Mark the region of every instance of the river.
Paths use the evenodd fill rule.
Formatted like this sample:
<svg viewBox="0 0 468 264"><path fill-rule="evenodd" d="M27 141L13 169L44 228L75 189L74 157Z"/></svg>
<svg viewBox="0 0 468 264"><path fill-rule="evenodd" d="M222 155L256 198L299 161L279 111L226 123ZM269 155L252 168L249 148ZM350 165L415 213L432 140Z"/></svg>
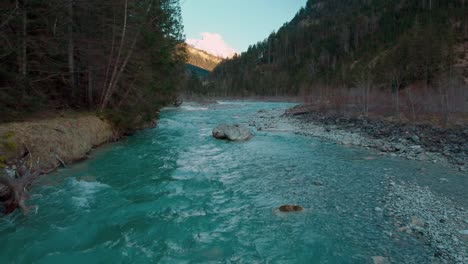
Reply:
<svg viewBox="0 0 468 264"><path fill-rule="evenodd" d="M221 123L247 123L259 109L289 108L293 105L285 103L223 102L210 106L185 105L180 108L163 111L157 128L143 131L118 143L107 145L95 151L89 159L42 178L32 191L30 202L39 208L25 217L19 212L0 220L0 263L260 263L371 263L371 256L386 256L396 263L429 263L434 252L427 244L411 235L399 234L397 239L387 233L395 229L393 219L374 209L382 206L381 198L385 191L384 177L393 174L414 177L417 163L378 155L372 161L364 158L375 153L361 148L346 147L329 142L288 132L255 132L255 137L248 142L236 143L217 140L211 137L211 129ZM296 213L281 213L276 210L281 204L298 204L304 207L304 211ZM424 172L430 177L445 170L436 168ZM323 186L314 185L317 180L323 182Z"/></svg>

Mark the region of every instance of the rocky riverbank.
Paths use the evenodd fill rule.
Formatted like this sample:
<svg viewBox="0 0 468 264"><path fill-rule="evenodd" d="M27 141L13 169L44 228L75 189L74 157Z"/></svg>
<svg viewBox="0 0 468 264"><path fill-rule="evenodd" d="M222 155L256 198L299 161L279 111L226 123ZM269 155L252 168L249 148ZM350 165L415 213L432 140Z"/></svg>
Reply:
<svg viewBox="0 0 468 264"><path fill-rule="evenodd" d="M423 187L407 182L400 182L392 176L387 179L387 192L383 199L383 208L376 208L384 215L393 219L395 230L389 230L387 234L398 240L401 234L409 234L416 237L432 247L435 251L432 263L458 263L460 264L468 262L468 233L468 213L464 208L457 205L447 198L436 195L427 187Z"/></svg>
<svg viewBox="0 0 468 264"><path fill-rule="evenodd" d="M306 129L318 124L332 137L336 138L341 137L340 143L348 144L377 149L384 153L409 159L416 160L450 164L457 167L461 171L468 171L468 128L462 129L441 129L426 125L411 125L405 124L401 125L396 123L364 118L342 117L334 115L322 115L313 113L295 117L298 123ZM339 131L334 133L330 131Z"/></svg>
<svg viewBox="0 0 468 264"><path fill-rule="evenodd" d="M308 111L300 106L288 110L284 116L291 123L295 125L297 133L329 139L345 145L354 145L378 150L383 154L402 157L407 159L425 161L447 164L454 166L462 172L468 172L468 127L463 127L447 129L440 128L428 125L421 125L404 124L376 119L340 115L332 113L327 113Z"/></svg>
<svg viewBox="0 0 468 264"><path fill-rule="evenodd" d="M443 129L422 125L405 125L379 120L341 116L333 114L304 111L304 108L296 107L285 112L281 110L262 110L256 113L248 125L260 131L282 132L287 131L303 135L317 137L345 145L351 145L378 150L381 154L421 161L422 166L427 162L438 163L442 166L454 167L465 173L468 168L468 128L448 129ZM391 219L395 227L385 233L397 240L403 235L411 235L431 246L434 251L433 263L468 263L468 213L464 207L440 194L435 194L431 188L400 180L396 177L383 176L382 182L386 187L386 191L382 198L381 207L375 208L375 212Z"/></svg>

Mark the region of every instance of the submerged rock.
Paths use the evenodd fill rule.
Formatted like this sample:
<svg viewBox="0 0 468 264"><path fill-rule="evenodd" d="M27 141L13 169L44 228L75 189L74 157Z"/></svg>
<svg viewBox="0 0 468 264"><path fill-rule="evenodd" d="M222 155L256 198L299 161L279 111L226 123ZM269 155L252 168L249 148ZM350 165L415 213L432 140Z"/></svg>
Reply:
<svg viewBox="0 0 468 264"><path fill-rule="evenodd" d="M217 138L218 139L224 139L232 141L244 141L248 140L253 136L247 128L243 126L239 125L232 125L222 124L213 129L212 133L213 137Z"/></svg>
<svg viewBox="0 0 468 264"><path fill-rule="evenodd" d="M322 186L325 184L323 182L318 180L314 180L312 183L316 186Z"/></svg>
<svg viewBox="0 0 468 264"><path fill-rule="evenodd" d="M390 261L386 258L382 256L373 256L372 259L374 264L390 264Z"/></svg>
<svg viewBox="0 0 468 264"><path fill-rule="evenodd" d="M279 210L282 212L293 212L302 211L303 209L303 207L296 205L283 205L279 207Z"/></svg>
<svg viewBox="0 0 468 264"><path fill-rule="evenodd" d="M425 222L420 218L416 216L412 216L411 219L411 225L415 227L419 227L424 228L425 226Z"/></svg>

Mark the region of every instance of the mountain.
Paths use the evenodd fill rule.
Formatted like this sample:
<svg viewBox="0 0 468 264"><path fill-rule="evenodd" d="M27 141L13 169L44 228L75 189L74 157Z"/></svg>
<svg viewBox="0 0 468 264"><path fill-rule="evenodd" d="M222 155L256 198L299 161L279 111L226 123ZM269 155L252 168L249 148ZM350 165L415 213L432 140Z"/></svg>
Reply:
<svg viewBox="0 0 468 264"><path fill-rule="evenodd" d="M218 64L222 62L223 59L214 55L208 53L202 50L197 49L190 45L187 45L186 47L188 58L188 64L204 69L208 71L212 71Z"/></svg>
<svg viewBox="0 0 468 264"><path fill-rule="evenodd" d="M410 111L413 117L419 112L441 111L446 112L468 111L467 103L468 57L468 0L403 0L395 1L373 0L309 0L293 19L263 41L250 46L248 50L239 56L223 62L214 69L211 77L214 85L211 93L224 96L239 95L243 96L260 95L301 95L306 100L313 100L328 106L352 106L367 113L371 110L386 112Z"/></svg>
<svg viewBox="0 0 468 264"><path fill-rule="evenodd" d="M186 70L192 75L196 76L200 78L206 78L209 76L210 72L210 71L207 70L191 64L186 64Z"/></svg>
<svg viewBox="0 0 468 264"><path fill-rule="evenodd" d="M201 34L202 38L198 39L190 38L186 40L187 44L197 49L205 51L209 53L218 57L225 58L231 58L237 53L235 49L228 45L220 34L214 33L205 32Z"/></svg>

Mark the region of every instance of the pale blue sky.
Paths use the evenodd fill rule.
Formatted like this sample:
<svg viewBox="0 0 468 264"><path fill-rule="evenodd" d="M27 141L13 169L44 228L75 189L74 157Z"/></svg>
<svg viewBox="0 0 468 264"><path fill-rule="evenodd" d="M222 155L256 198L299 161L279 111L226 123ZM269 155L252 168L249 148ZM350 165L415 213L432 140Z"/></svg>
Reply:
<svg viewBox="0 0 468 264"><path fill-rule="evenodd" d="M201 32L219 33L222 36L225 42L239 52L245 51L249 45L253 44L266 38L272 31L276 30L286 22L290 21L301 7L305 6L307 0L181 0L182 8L183 22L187 39L196 39L201 38Z"/></svg>

